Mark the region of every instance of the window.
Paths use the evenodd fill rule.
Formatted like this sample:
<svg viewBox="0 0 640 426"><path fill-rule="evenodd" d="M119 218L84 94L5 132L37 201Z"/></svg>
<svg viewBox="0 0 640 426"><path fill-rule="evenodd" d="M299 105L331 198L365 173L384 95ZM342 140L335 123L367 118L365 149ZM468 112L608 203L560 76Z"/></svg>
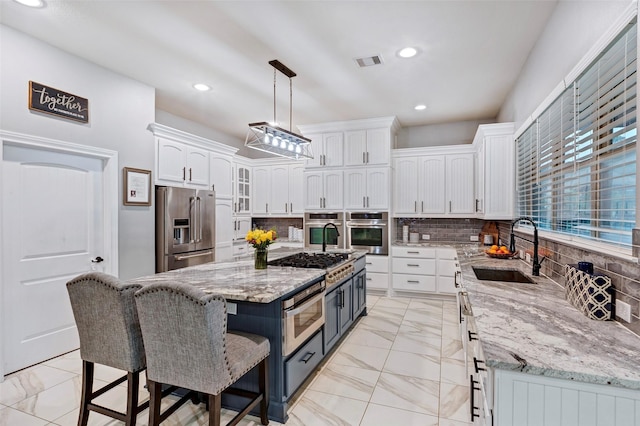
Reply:
<svg viewBox="0 0 640 426"><path fill-rule="evenodd" d="M631 232L635 224L636 198L636 65L637 53L636 44L637 24L633 23L573 82L564 91L516 140L518 208L520 216L531 216L542 229L631 247Z"/></svg>

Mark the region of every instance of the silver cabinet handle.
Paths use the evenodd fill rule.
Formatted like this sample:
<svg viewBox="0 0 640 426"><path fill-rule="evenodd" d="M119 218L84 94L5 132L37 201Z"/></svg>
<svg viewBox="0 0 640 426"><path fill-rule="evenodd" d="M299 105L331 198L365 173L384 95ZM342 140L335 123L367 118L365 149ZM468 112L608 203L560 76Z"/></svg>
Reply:
<svg viewBox="0 0 640 426"><path fill-rule="evenodd" d="M408 267L418 267L421 265L417 264L407 264Z"/></svg>
<svg viewBox="0 0 640 426"><path fill-rule="evenodd" d="M421 201L421 212L424 213L424 201Z"/></svg>
<svg viewBox="0 0 640 426"><path fill-rule="evenodd" d="M186 167L183 167L183 180L186 180Z"/></svg>
<svg viewBox="0 0 640 426"><path fill-rule="evenodd" d="M267 214L269 210L268 207L268 203L266 203L265 213L266 212Z"/></svg>
<svg viewBox="0 0 640 426"><path fill-rule="evenodd" d="M366 199L367 201L366 205L367 203L366 207L369 207L369 198L367 195Z"/></svg>
<svg viewBox="0 0 640 426"><path fill-rule="evenodd" d="M419 251L407 251L408 254L419 254Z"/></svg>
<svg viewBox="0 0 640 426"><path fill-rule="evenodd" d="M363 196L363 207L367 207L366 204L366 200L365 202L366 198L366 197Z"/></svg>
<svg viewBox="0 0 640 426"><path fill-rule="evenodd" d="M288 213L288 205L289 204L285 203L285 213Z"/></svg>
<svg viewBox="0 0 640 426"><path fill-rule="evenodd" d="M290 213L293 213L293 207L291 202L290 204L290 211L289 209Z"/></svg>
<svg viewBox="0 0 640 426"><path fill-rule="evenodd" d="M449 201L449 211L451 214L452 210L452 201Z"/></svg>
<svg viewBox="0 0 640 426"><path fill-rule="evenodd" d="M417 212L417 201L414 201L414 212Z"/></svg>
<svg viewBox="0 0 640 426"><path fill-rule="evenodd" d="M407 280L407 283L418 284L419 284L419 281L415 280Z"/></svg>
<svg viewBox="0 0 640 426"><path fill-rule="evenodd" d="M368 165L369 161L369 152L366 152L366 162Z"/></svg>
<svg viewBox="0 0 640 426"><path fill-rule="evenodd" d="M362 163L365 164L366 164L366 156L365 158L366 153L364 151L362 154Z"/></svg>
<svg viewBox="0 0 640 426"><path fill-rule="evenodd" d="M189 181L192 181L192 168L189 168Z"/></svg>

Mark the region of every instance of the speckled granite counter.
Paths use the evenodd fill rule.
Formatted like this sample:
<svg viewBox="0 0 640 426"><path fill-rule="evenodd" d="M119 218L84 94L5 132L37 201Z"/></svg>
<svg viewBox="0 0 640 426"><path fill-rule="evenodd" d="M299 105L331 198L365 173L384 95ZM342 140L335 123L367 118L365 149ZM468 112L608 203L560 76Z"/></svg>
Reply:
<svg viewBox="0 0 640 426"><path fill-rule="evenodd" d="M629 331L615 321L597 321L587 318L565 300L564 288L546 277L532 277L537 283L531 284L480 281L475 276L472 266L518 269L531 277L531 266L519 260L504 260L488 258L480 248L467 245L458 245L458 256L462 266L463 284L467 291L488 367L499 369L520 371L526 373L591 383L610 385L640 390L640 338Z"/></svg>
<svg viewBox="0 0 640 426"><path fill-rule="evenodd" d="M153 283L172 283L179 282L193 285L209 293L219 294L230 300L269 303L303 286L324 276L325 270L270 266L262 271L254 269L253 253L236 258L231 262L212 263L204 264L133 279L127 282L145 285ZM280 248L269 251L269 261L303 251L299 248ZM364 251L357 251L352 253L353 257L358 258L364 255Z"/></svg>

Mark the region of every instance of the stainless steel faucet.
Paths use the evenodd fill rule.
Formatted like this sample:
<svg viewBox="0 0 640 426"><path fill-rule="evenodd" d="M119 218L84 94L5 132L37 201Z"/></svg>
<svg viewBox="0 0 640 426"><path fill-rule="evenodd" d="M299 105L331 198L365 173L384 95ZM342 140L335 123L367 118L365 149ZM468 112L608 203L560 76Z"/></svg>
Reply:
<svg viewBox="0 0 640 426"><path fill-rule="evenodd" d="M509 252L514 253L516 249L515 246L515 235L513 231L515 224L521 221L525 221L530 223L534 229L533 241L531 241L521 237L517 237L527 241L532 242L534 247L533 250L533 258L532 275L536 276L540 275L541 264L545 257L539 260L538 250L539 252L539 243L538 230L536 225L532 218L528 217L519 217L512 222L511 225Z"/></svg>
<svg viewBox="0 0 640 426"><path fill-rule="evenodd" d="M337 227L334 223L329 222L323 226L322 239L322 252L326 252L326 229L328 226L332 226L336 231L337 236L340 236L339 231Z"/></svg>

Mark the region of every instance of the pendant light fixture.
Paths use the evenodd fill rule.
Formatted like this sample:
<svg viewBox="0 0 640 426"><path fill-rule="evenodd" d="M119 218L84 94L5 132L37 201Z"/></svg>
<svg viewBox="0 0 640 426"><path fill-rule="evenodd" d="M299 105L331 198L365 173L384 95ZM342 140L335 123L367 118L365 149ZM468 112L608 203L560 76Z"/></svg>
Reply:
<svg viewBox="0 0 640 426"><path fill-rule="evenodd" d="M291 130L292 122L292 84L291 79L297 75L278 60L273 60L268 63L274 68L274 112L273 123L261 122L249 124L249 129L244 146L254 149L293 159L312 159L311 140L295 133ZM290 101L289 130L283 129L276 124L276 71L279 71L289 78L290 88Z"/></svg>

